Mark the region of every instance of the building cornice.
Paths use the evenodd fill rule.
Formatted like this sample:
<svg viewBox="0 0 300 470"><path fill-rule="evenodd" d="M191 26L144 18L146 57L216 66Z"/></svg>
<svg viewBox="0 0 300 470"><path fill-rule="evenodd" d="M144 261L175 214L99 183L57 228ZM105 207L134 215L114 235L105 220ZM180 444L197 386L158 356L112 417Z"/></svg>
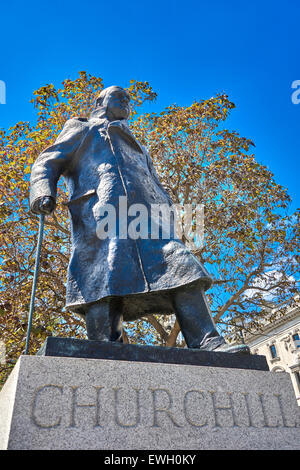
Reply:
<svg viewBox="0 0 300 470"><path fill-rule="evenodd" d="M254 330L250 332L244 332L244 338L246 342L258 340L268 336L271 332L293 320L298 318L300 322L300 306L296 306L296 307L288 311L283 315L271 322L269 322L264 325L258 330Z"/></svg>

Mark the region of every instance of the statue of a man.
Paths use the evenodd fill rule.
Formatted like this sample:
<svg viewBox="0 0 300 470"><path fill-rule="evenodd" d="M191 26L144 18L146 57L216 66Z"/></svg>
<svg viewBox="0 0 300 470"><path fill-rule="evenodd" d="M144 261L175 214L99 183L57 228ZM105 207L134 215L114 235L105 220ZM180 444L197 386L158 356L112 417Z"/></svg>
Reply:
<svg viewBox="0 0 300 470"><path fill-rule="evenodd" d="M86 321L87 335L90 340L122 341L122 321L135 319L150 313L175 313L188 347L206 350L237 352L249 352L245 345L230 347L216 329L204 292L211 285L212 279L199 261L175 235L162 239L147 237L140 238L124 236L121 225L125 223L121 216L120 197L126 200L127 208L134 204L140 204L150 209L152 204L172 204L170 197L160 182L150 157L145 148L139 144L129 129L127 120L130 113L130 97L126 90L116 86L103 89L97 100L95 108L89 119L75 118L68 120L55 143L40 154L33 166L31 176L30 208L36 214L50 214L55 209L58 178L63 175L69 194L68 206L71 223L72 249L68 270L66 307L84 316ZM100 237L98 227L103 215L103 208L112 205L116 211L117 228L111 237Z"/></svg>

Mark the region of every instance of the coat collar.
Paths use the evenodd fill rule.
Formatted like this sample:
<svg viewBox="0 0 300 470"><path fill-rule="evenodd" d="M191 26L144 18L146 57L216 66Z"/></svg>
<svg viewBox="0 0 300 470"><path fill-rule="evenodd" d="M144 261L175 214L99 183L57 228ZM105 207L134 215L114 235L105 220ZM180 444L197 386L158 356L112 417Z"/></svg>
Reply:
<svg viewBox="0 0 300 470"><path fill-rule="evenodd" d="M110 135L110 129L118 130L122 134L127 138L127 139L139 152L144 153L145 151L144 147L138 142L132 133L129 128L128 120L126 119L111 121L108 120L106 114L105 109L101 108L95 108L91 113L89 119L96 119L97 121L101 120L101 125L108 131L108 135Z"/></svg>
<svg viewBox="0 0 300 470"><path fill-rule="evenodd" d="M132 133L129 128L128 121L125 119L121 120L111 121L108 124L108 134L111 129L117 129L120 133L125 134L125 135L132 145L137 148L139 152L144 153L144 149L142 145L138 142Z"/></svg>

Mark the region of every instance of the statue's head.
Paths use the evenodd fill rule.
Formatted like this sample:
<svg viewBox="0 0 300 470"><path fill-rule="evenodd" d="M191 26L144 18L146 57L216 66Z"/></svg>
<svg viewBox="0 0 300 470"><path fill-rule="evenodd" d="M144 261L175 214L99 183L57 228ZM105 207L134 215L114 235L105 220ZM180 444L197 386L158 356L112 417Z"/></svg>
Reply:
<svg viewBox="0 0 300 470"><path fill-rule="evenodd" d="M110 87L103 89L97 98L96 103L96 109L102 109L105 113L109 120L127 119L130 114L130 96L128 92L124 89L118 86L110 86Z"/></svg>

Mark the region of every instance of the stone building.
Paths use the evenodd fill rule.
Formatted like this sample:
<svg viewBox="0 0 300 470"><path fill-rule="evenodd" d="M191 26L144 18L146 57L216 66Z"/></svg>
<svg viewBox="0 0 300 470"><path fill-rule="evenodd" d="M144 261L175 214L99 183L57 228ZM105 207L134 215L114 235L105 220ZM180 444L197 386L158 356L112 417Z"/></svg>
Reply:
<svg viewBox="0 0 300 470"><path fill-rule="evenodd" d="M300 406L300 305L291 309L285 314L270 322L265 319L259 331L244 334L244 341L250 348L252 354L256 354L265 355L271 372L280 372L282 371L290 373L298 404Z"/></svg>

